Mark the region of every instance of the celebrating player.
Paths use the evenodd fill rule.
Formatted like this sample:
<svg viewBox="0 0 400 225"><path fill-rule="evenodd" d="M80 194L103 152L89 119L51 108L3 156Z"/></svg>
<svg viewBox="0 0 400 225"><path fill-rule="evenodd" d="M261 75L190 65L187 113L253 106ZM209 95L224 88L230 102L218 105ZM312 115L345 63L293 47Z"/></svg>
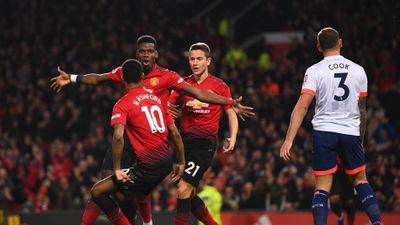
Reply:
<svg viewBox="0 0 400 225"><path fill-rule="evenodd" d="M237 117L231 106L221 106L213 104L204 103L193 97L180 94L174 92L171 96L170 101L174 106L180 97L182 102L181 123L181 134L183 138L185 146L185 157L186 159L185 172L178 184L178 200L177 211L174 223L176 225L187 225L190 218L190 212L206 225L212 225L217 224L210 215L203 201L196 194L196 188L203 177L204 172L208 169L211 163L215 152L221 111L224 110L228 118L230 131L230 136L226 140L227 144L224 147L224 151L228 153L234 149L238 128L238 124ZM193 86L230 98L231 95L229 87L220 79L209 73L208 68L211 62L210 47L204 43L194 43L189 50L189 64L193 74L185 78L185 81ZM179 115L176 111L172 110L171 112L175 113L175 117Z"/></svg>
<svg viewBox="0 0 400 225"><path fill-rule="evenodd" d="M145 88L153 90L154 94L160 97L163 102L167 102L170 95L171 89L195 97L204 102L223 105L230 105L241 118L253 115L251 107L242 106L240 103L241 97L237 100L232 100L228 98L219 96L211 92L205 91L192 86L184 81L179 75L172 71L161 67L156 64L156 59L158 58L157 43L154 37L147 35L143 35L137 39L137 46L136 57L143 65L144 74L143 85ZM58 67L59 75L51 79L53 82L50 87L59 92L65 86L71 83L75 83L93 85L97 85L112 81L125 85L122 78L122 68L117 66L112 72L101 74L92 73L80 76L66 73ZM150 200L147 195L146 197L137 198L138 209L145 225L152 225ZM101 210L90 200L87 205L83 216L82 225L93 225ZM103 177L112 173L113 164L111 150L109 149L106 153L102 167ZM127 145L123 150L122 165L125 166L129 165L133 157L132 152ZM122 209L132 221L133 217L132 206L123 202L119 202Z"/></svg>
<svg viewBox="0 0 400 225"><path fill-rule="evenodd" d="M316 178L316 188L313 199L312 207L314 224L321 225L327 224L328 209L327 204L328 196L332 183L332 175L337 169L337 154L343 164L345 172L349 175L356 190L357 195L370 219L371 223L375 225L382 224L380 211L375 194L368 182L365 171L366 167L364 153L362 145L364 138L366 119L367 78L364 69L359 65L341 56L342 41L339 37L339 33L333 28L328 27L322 29L317 35L317 49L325 56L323 60L308 68L306 72L300 97L293 110L286 138L280 150L280 155L284 160L289 160L292 143L315 95L316 98L315 114L312 121L313 127L313 173Z"/></svg>
<svg viewBox="0 0 400 225"><path fill-rule="evenodd" d="M174 171L172 180L175 181L182 175L185 163L184 158L184 152L182 140L170 114L168 112L165 104L162 103L161 99L142 86L142 80L143 76L141 63L136 60L128 60L123 63L122 68L123 78L127 85L128 91L114 106L111 121L111 125L114 129L112 144L113 166L114 174L96 183L92 189L91 193L93 201L101 208L113 224L120 225L130 225L130 223L110 196L113 193L135 194L146 196L169 174L172 168L172 157L169 150L168 141L168 135L169 133L177 150L178 160L178 165ZM124 146L124 135L125 129L129 140L129 143L134 150L136 156L129 168L121 168L121 158Z"/></svg>

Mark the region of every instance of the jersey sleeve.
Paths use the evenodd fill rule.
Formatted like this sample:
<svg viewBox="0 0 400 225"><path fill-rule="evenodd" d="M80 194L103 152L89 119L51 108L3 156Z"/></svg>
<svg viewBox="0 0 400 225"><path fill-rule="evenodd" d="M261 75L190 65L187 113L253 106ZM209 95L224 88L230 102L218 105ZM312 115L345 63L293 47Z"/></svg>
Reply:
<svg viewBox="0 0 400 225"><path fill-rule="evenodd" d="M175 91L177 91L181 90L184 85L185 83L186 85L186 81L184 81L184 79L176 73L171 71L169 74L168 79L169 79L168 82L170 85L170 87L169 88Z"/></svg>
<svg viewBox="0 0 400 225"><path fill-rule="evenodd" d="M122 67L117 67L107 74L108 78L114 82L119 83L123 83L122 72Z"/></svg>
<svg viewBox="0 0 400 225"><path fill-rule="evenodd" d="M360 97L364 97L368 95L368 90L367 92L368 86L368 81L367 76L364 69L362 69L361 72L361 79L359 83L359 91L358 89L359 95Z"/></svg>
<svg viewBox="0 0 400 225"><path fill-rule="evenodd" d="M317 74L313 71L309 69L308 68L304 76L303 83L301 91L301 94L310 94L314 96L316 95L317 89Z"/></svg>
<svg viewBox="0 0 400 225"><path fill-rule="evenodd" d="M164 112L165 120L167 127L172 124L174 123L174 118L173 120L172 116L169 111L165 104L162 105L165 113Z"/></svg>
<svg viewBox="0 0 400 225"><path fill-rule="evenodd" d="M180 98L180 94L178 92L174 91L172 91L170 97L168 101L173 104L176 104L179 98Z"/></svg>
<svg viewBox="0 0 400 225"><path fill-rule="evenodd" d="M221 93L221 96L225 97L229 99L231 99L231 94L230 87L225 83L223 83L222 86L223 89ZM222 106L224 110L227 110L232 108L232 105L226 105Z"/></svg>
<svg viewBox="0 0 400 225"><path fill-rule="evenodd" d="M112 127L117 124L123 124L125 127L127 119L128 116L125 110L123 110L123 109L119 103L117 102L113 109L112 113L111 122L111 127Z"/></svg>

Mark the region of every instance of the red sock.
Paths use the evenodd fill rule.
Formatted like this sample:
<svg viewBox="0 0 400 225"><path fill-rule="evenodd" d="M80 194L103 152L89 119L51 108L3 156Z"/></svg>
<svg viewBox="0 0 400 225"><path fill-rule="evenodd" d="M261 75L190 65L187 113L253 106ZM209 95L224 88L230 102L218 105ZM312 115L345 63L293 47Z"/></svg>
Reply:
<svg viewBox="0 0 400 225"><path fill-rule="evenodd" d="M85 210L83 214L81 225L93 225L98 217L101 213L101 210L97 204L90 199L87 204Z"/></svg>
<svg viewBox="0 0 400 225"><path fill-rule="evenodd" d="M106 216L114 225L131 225L130 223L121 210L118 208L117 210Z"/></svg>
<svg viewBox="0 0 400 225"><path fill-rule="evenodd" d="M148 195L146 196L138 195L136 196L137 208L137 212L138 210L140 214L144 223L147 223L151 221L152 217L151 207L150 202L150 196Z"/></svg>
<svg viewBox="0 0 400 225"><path fill-rule="evenodd" d="M174 225L187 225L189 224L190 216L190 212L177 212L174 219Z"/></svg>
<svg viewBox="0 0 400 225"><path fill-rule="evenodd" d="M206 225L218 225L218 224L212 217L203 201L196 195L192 198L191 203L191 211L196 218Z"/></svg>

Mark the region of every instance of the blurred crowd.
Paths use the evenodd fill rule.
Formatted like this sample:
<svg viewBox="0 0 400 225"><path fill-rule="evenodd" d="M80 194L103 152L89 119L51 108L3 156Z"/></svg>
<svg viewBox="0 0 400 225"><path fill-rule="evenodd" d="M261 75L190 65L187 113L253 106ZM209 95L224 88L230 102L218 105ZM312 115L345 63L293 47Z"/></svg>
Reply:
<svg viewBox="0 0 400 225"><path fill-rule="evenodd" d="M369 78L368 107L368 125L365 146L368 176L383 210L400 212L400 148L399 144L400 112L400 18L395 12L400 12L400 2L379 0L357 1L300 1L276 0L261 2L236 24L231 23L233 16L246 5L246 1L236 1L232 8L222 7L198 19L196 15L212 1L177 0L101 1L90 0L73 3L65 0L54 2L43 0L26 1L4 1L0 10L1 16L0 54L0 208L9 210L43 212L50 210L82 209L89 197L90 188L99 178L99 171L105 152L110 146L111 131L109 124L112 106L123 93L123 88L113 84L94 87L72 84L58 93L50 91L50 78L57 75L57 65L69 73L79 74L110 71L128 58L134 57L136 38L143 34L151 34L159 40L159 64L184 76L190 73L185 54L191 43L201 41L209 44L212 51L212 73L224 79L230 86L234 97L244 96L244 104L255 107L256 116L241 123L236 149L231 155L225 155L219 150L205 181L218 189L223 197L223 210L308 210L311 204L314 180L311 172L312 128L310 123L313 113L311 107L293 146L291 162L284 162L279 157L279 149L285 136L291 112L297 100L306 68L322 58L316 50L316 32L328 25L337 28L344 40L343 55L363 66ZM245 38L265 31L305 31L304 39L285 45L270 45L260 42L255 47L243 49L240 45ZM176 209L176 188L167 178L152 194L152 206L155 211ZM220 126L220 139L227 136L227 120L223 119Z"/></svg>

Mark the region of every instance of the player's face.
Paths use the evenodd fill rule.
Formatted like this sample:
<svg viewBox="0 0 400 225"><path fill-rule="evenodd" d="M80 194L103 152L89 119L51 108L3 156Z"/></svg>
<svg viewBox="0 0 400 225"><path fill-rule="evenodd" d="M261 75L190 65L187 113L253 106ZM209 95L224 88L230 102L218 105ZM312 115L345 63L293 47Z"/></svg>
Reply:
<svg viewBox="0 0 400 225"><path fill-rule="evenodd" d="M210 65L211 59L211 58L206 56L204 52L201 50L191 50L189 54L189 64L193 74L196 75L201 75L205 73L208 73L208 66Z"/></svg>
<svg viewBox="0 0 400 225"><path fill-rule="evenodd" d="M139 45L136 53L136 57L143 65L143 69L145 72L149 72L153 67L158 56L158 53L156 49L155 50L155 45L152 43L142 43L140 44Z"/></svg>

